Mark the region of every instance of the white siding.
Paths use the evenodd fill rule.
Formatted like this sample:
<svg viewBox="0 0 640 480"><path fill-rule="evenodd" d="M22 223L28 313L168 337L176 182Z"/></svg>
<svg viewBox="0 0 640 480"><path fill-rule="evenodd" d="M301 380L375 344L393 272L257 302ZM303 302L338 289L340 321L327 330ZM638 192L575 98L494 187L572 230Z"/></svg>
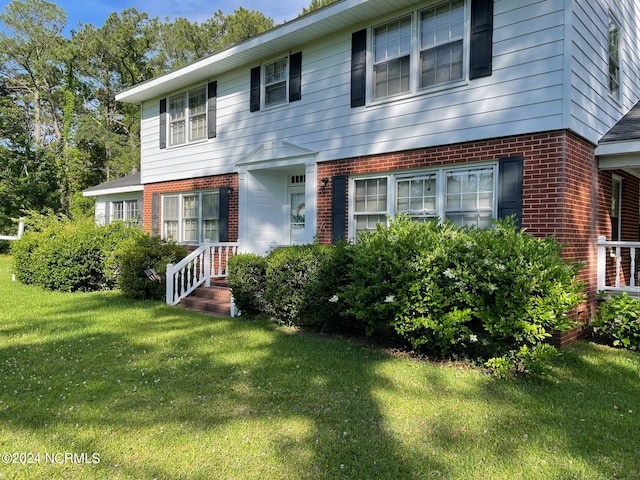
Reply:
<svg viewBox="0 0 640 480"><path fill-rule="evenodd" d="M291 50L302 51L302 101L249 113L249 71L253 64L211 79L218 82L217 138L192 145L162 150L158 148L159 98L144 102L142 109L142 182L147 183L235 172L237 162L266 142L285 140L317 153L316 161L323 161L564 128L570 128L594 142L635 102L638 83L637 66L637 33L632 31L630 21L637 12L631 7L633 0L624 0L621 8L625 34L623 75L633 71L634 77L624 80L622 106L611 101L606 94L606 4L608 0L496 0L494 6L493 74L455 87L352 109L350 105L350 61L352 32L393 17L376 18L337 34ZM570 59L564 54L569 46L575 51ZM575 15L565 11L573 4Z"/></svg>
<svg viewBox="0 0 640 480"><path fill-rule="evenodd" d="M568 127L595 144L638 100L640 92L640 55L638 34L640 25L640 8L636 0L572 0L573 8L573 15L571 19L570 42L572 53L570 79L570 93L567 98L567 111L570 117ZM620 98L616 99L609 94L608 85L608 25L609 9L620 23L621 87Z"/></svg>

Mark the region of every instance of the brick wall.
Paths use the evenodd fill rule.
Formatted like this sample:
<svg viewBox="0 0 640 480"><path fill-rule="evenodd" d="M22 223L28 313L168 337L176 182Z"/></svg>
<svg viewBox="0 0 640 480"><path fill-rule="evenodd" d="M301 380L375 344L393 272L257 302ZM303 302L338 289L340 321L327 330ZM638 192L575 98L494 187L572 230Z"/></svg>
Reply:
<svg viewBox="0 0 640 480"><path fill-rule="evenodd" d="M565 257L585 263L585 267L581 270L580 279L586 282L587 302L575 312L578 318L585 321L595 310L596 254L597 223L600 200L599 196L597 168L593 145L566 131L556 131L537 134L518 136L365 157L353 158L318 164L318 179L335 175L351 175L479 162L514 156L524 156L522 226L531 234L543 237L553 235L558 241L571 244L564 249ZM318 240L323 243L331 242L331 195L330 188L318 197Z"/></svg>
<svg viewBox="0 0 640 480"><path fill-rule="evenodd" d="M229 223L228 227L229 241L234 242L238 240L238 174L229 174L225 175L180 180L167 182L148 184L144 185L144 202L143 223L144 227L147 232L151 232L152 206L152 197L154 193L164 194L212 189L223 187L232 187L233 191L230 196L229 201ZM162 212L162 202L159 200L159 218L161 218ZM159 225L160 230L163 227Z"/></svg>

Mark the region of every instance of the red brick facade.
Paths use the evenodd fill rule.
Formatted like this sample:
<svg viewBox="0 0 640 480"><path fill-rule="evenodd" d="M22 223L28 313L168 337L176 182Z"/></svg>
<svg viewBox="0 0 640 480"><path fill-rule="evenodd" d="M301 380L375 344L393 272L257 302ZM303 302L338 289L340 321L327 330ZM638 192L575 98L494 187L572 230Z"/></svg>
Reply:
<svg viewBox="0 0 640 480"><path fill-rule="evenodd" d="M152 199L154 193L162 194L193 191L212 189L223 187L231 187L233 190L229 197L229 218L228 229L229 241L234 242L238 240L238 174L224 175L181 180L144 185L144 196L143 203L144 207L143 218L144 227L147 232L151 232L152 226ZM162 201L158 202L158 214L161 219L162 213ZM158 234L162 233L160 224Z"/></svg>
<svg viewBox="0 0 640 480"><path fill-rule="evenodd" d="M550 132L489 140L374 156L347 159L318 165L318 178L420 168L425 168L485 161L514 156L524 156L522 227L535 236L554 236L560 242L569 244L563 249L566 257L586 264L580 273L580 279L585 282L587 299L584 305L579 308L575 315L581 320L586 320L594 314L596 302L596 241L598 234L605 234L610 226L607 214L599 216L599 212L608 212L607 193L601 191L599 176L594 152L595 146L566 131ZM327 244L331 238L331 193L327 192L318 196L318 240ZM578 334L578 330L557 339L557 343L566 343Z"/></svg>
<svg viewBox="0 0 640 480"><path fill-rule="evenodd" d="M611 224L609 216L612 171L598 171L595 146L570 132L562 130L542 133L495 139L364 157L350 158L317 164L317 238L320 243L330 243L332 236L331 188L321 188L321 179L341 175L351 175L445 166L495 160L506 157L523 157L522 227L529 233L540 237L552 235L560 242L567 244L563 251L566 257L585 264L579 276L585 283L586 303L577 309L576 316L585 322L596 312L597 236L604 235L611 239ZM229 200L229 241L238 241L238 174L226 175L144 185L144 223L147 230L151 229L152 194L210 189L225 186L234 188ZM614 172L623 178L622 224L621 233L623 240L638 240L640 216L638 207L639 189L638 179L623 172ZM562 344L572 340L580 333L578 329L555 340Z"/></svg>

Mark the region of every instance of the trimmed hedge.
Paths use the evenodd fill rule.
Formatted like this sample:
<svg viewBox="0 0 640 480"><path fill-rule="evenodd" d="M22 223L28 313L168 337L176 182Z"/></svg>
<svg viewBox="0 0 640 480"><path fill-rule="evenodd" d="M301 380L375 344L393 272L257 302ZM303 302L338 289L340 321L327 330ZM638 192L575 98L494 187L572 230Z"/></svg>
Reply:
<svg viewBox="0 0 640 480"><path fill-rule="evenodd" d="M12 249L16 278L23 283L37 285L49 289L67 292L78 291L92 291L119 287L125 295L134 298L149 298L162 299L165 293L164 282L150 282L144 274L144 269L153 268L162 275L168 263L175 263L187 255L187 248L156 238L152 238L140 229L121 222L115 222L105 226L96 226L92 218L73 221L62 215L48 215L32 214L26 221L25 233L20 240L13 242Z"/></svg>
<svg viewBox="0 0 640 480"><path fill-rule="evenodd" d="M165 297L166 289L166 267L169 263L176 264L188 254L188 249L184 246L157 236L150 236L145 234L123 241L115 253L115 261L119 266L120 271L117 280L117 285L124 296L135 299L150 299L161 300ZM160 281L150 281L144 271L149 269L154 269L161 279Z"/></svg>
<svg viewBox="0 0 640 480"><path fill-rule="evenodd" d="M562 247L552 238L536 238L517 228L512 220L498 221L489 229L463 228L434 221L421 224L401 215L390 222L389 227L378 226L375 231L361 234L356 244L335 246L305 245L274 250L265 258L254 256L235 256L231 263L230 282L241 311L265 313L280 322L290 325L305 325L342 331L357 329L395 343L402 343L416 351L439 358L466 358L483 362L499 376L515 371L540 371L555 349L546 343L553 331L565 331L575 324L569 313L583 300L582 286L576 279L581 266L564 260L561 253Z"/></svg>
<svg viewBox="0 0 640 480"><path fill-rule="evenodd" d="M116 223L103 227L97 227L92 219L83 219L79 221L71 221L67 217L51 215L45 216L38 215L30 217L25 233L21 239L13 243L12 248L16 278L23 283L38 285L48 289L67 292L76 291L92 291L112 288L115 283L114 273L105 268L118 244L124 239L142 234L141 230L128 227L122 223Z"/></svg>

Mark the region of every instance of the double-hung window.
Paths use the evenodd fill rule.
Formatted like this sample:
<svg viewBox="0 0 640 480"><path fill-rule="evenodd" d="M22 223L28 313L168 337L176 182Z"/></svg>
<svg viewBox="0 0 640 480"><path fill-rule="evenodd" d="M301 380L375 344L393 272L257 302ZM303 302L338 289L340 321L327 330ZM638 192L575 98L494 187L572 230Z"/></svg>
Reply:
<svg viewBox="0 0 640 480"><path fill-rule="evenodd" d="M458 0L420 12L420 87L430 87L462 79L464 74L463 61L465 23L464 0Z"/></svg>
<svg viewBox="0 0 640 480"><path fill-rule="evenodd" d="M465 38L467 30L465 0L453 0L403 17L373 28L372 36L373 98L377 100L458 81L465 80Z"/></svg>
<svg viewBox="0 0 640 480"><path fill-rule="evenodd" d="M288 82L288 58L283 58L274 62L266 64L264 68L264 90L265 106L269 106L287 102Z"/></svg>
<svg viewBox="0 0 640 480"><path fill-rule="evenodd" d="M352 229L356 238L360 232L374 230L378 223L386 223L388 217L393 217L398 214L405 214L417 221L427 221L437 218L459 225L471 225L479 227L488 227L496 214L496 195L497 165L489 165L469 168L445 168L409 173L388 174L364 178L353 179L352 218Z"/></svg>
<svg viewBox="0 0 640 480"><path fill-rule="evenodd" d="M163 233L164 237L183 243L192 244L198 244L207 241L219 241L219 206L220 200L219 191L211 191L193 192L172 194L163 196Z"/></svg>
<svg viewBox="0 0 640 480"><path fill-rule="evenodd" d="M182 144L207 138L207 88L204 86L193 90L179 94L169 98L168 106L169 122L169 145L173 146Z"/></svg>

